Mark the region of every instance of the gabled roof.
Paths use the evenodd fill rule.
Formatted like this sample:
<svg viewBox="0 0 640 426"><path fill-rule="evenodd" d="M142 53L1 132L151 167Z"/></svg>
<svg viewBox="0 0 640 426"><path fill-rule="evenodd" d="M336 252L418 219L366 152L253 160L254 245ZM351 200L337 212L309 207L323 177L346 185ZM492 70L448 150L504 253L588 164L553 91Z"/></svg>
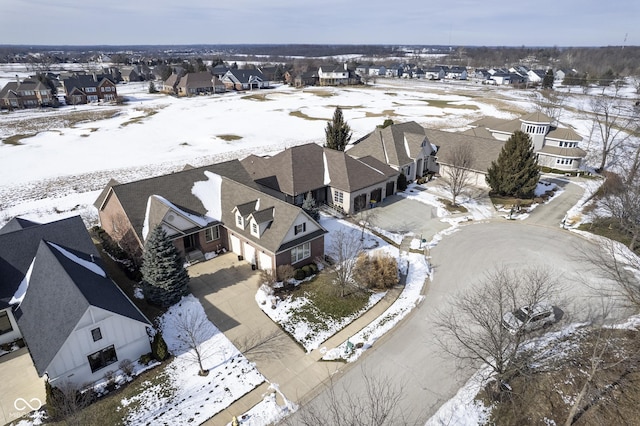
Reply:
<svg viewBox="0 0 640 426"><path fill-rule="evenodd" d="M42 224L34 224L30 226L23 226L27 223L19 220L23 225L21 229L16 228L17 221L11 221L5 225L0 232L0 309L8 307L11 299L25 276L38 249L40 241L44 239L55 242L68 248L94 256L99 262L100 255L88 234L80 215L53 222Z"/></svg>
<svg viewBox="0 0 640 426"><path fill-rule="evenodd" d="M425 139L425 129L417 123L413 121L404 123L396 124L391 125L385 128L377 128L369 135L347 151L348 154L357 157L361 157L369 155L385 163L399 168L411 163L414 159L418 157Z"/></svg>
<svg viewBox="0 0 640 426"><path fill-rule="evenodd" d="M188 73L181 78L177 86L179 87L192 88L213 87L213 81L214 77L211 73L204 71L205 72Z"/></svg>
<svg viewBox="0 0 640 426"><path fill-rule="evenodd" d="M262 157L251 155L240 161L258 184L292 196L300 195L323 187L330 186L349 192L358 190L386 180L388 176L394 176L398 173L387 165L378 161L374 164L369 164L351 156L349 152L345 152L328 149L313 143L288 148L272 157ZM370 162L375 161L369 156Z"/></svg>
<svg viewBox="0 0 640 426"><path fill-rule="evenodd" d="M468 134L427 129L426 132L429 141L438 148L437 154L438 162L442 164L447 164L447 159L448 153L454 147L458 145L467 145L471 148L472 157L474 160L471 169L482 173L486 173L491 164L498 156L505 142L500 140L476 137Z"/></svg>
<svg viewBox="0 0 640 426"><path fill-rule="evenodd" d="M240 83L249 83L256 80L265 81L265 77L259 70L255 69L230 69L225 75L225 77L233 77L232 79Z"/></svg>
<svg viewBox="0 0 640 426"><path fill-rule="evenodd" d="M43 240L40 240L33 262L33 267L24 299L19 307L18 325L28 346L37 371L42 375L89 307L94 306L129 318L145 324L149 322L95 262L97 258L78 251Z"/></svg>
<svg viewBox="0 0 640 426"><path fill-rule="evenodd" d="M195 182L206 180L204 173L207 171L230 178L250 187L257 187L249 175L237 159L225 162L181 171L170 174L112 186L111 190L117 196L133 227L140 240L145 241L142 234L149 196L158 195L169 201L184 212L204 217L207 213L207 210L198 197L191 192Z"/></svg>
<svg viewBox="0 0 640 426"><path fill-rule="evenodd" d="M221 202L222 220L230 232L236 233L253 242L257 245L273 253L277 253L283 250L291 244L300 243L317 237L327 232L319 225L318 231L303 236L298 240L291 242L284 242L285 238L299 216L303 215L310 221L314 221L302 209L264 193L258 190L223 177L221 187ZM262 216L265 210L271 210L273 219L270 225L259 238L251 234L249 227L241 228L235 226L235 212L241 209L241 214Z"/></svg>

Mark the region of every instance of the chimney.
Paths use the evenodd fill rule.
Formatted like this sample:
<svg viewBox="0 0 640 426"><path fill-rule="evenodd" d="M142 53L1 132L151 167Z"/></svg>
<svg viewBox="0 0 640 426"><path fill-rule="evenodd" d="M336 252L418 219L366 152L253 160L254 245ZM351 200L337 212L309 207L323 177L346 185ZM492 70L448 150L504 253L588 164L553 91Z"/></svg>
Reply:
<svg viewBox="0 0 640 426"><path fill-rule="evenodd" d="M347 63L345 61L344 66L344 70L347 71L348 69Z"/></svg>

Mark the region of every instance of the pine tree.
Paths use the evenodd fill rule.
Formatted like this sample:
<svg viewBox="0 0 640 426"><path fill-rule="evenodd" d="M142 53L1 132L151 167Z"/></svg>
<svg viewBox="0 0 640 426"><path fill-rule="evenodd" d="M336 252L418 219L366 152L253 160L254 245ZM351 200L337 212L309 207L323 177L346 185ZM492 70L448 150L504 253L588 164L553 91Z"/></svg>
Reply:
<svg viewBox="0 0 640 426"><path fill-rule="evenodd" d="M552 69L548 69L544 76L542 83L542 88L547 89L552 89L553 87L554 79L554 75Z"/></svg>
<svg viewBox="0 0 640 426"><path fill-rule="evenodd" d="M325 130L326 138L326 142L325 147L340 151L344 151L351 138L352 134L350 127L344 120L342 111L340 107L336 107L332 121L329 121Z"/></svg>
<svg viewBox="0 0 640 426"><path fill-rule="evenodd" d="M320 218L319 210L316 204L316 202L311 193L310 190L306 195L302 205L302 209L310 216L316 221Z"/></svg>
<svg viewBox="0 0 640 426"><path fill-rule="evenodd" d="M504 196L513 196L519 198L532 198L539 179L539 171L537 162L529 135L521 131L516 131L505 143L496 161L493 161L488 170L486 181L494 193Z"/></svg>
<svg viewBox="0 0 640 426"><path fill-rule="evenodd" d="M161 226L157 226L148 237L145 243L141 272L143 278L144 290L149 301L163 307L167 307L179 301L181 297L188 292L187 288L189 277L184 266L184 262L179 253Z"/></svg>

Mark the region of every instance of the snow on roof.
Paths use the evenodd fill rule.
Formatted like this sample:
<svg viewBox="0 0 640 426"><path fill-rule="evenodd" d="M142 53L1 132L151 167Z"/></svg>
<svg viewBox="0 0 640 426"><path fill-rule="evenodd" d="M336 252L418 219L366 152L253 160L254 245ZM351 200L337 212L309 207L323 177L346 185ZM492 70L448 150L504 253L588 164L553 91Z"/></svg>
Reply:
<svg viewBox="0 0 640 426"><path fill-rule="evenodd" d="M208 180L194 183L191 192L195 196L200 200L207 211L207 217L220 221L222 216L221 197L221 188L222 180L221 176L212 172L206 171L204 173Z"/></svg>
<svg viewBox="0 0 640 426"><path fill-rule="evenodd" d="M10 305L16 304L19 305L21 304L26 294L35 261L35 257L34 257L24 277L13 296L9 302Z"/></svg>
<svg viewBox="0 0 640 426"><path fill-rule="evenodd" d="M61 247L53 243L49 243L62 254L69 259L74 262L96 274L106 278L107 276L105 272L101 267L94 263L90 261L81 258Z"/></svg>
<svg viewBox="0 0 640 426"><path fill-rule="evenodd" d="M149 219L152 202L152 200L156 200L160 202L166 206L170 209L196 224L201 227L206 227L209 222L208 220L199 216L186 212L175 205L163 197L155 194L149 197L146 210L142 233L144 239L146 240L149 230Z"/></svg>
<svg viewBox="0 0 640 426"><path fill-rule="evenodd" d="M327 159L326 154L327 153L323 152L323 156L324 182L323 180L324 185L330 185L331 181L331 179L329 173L328 163Z"/></svg>

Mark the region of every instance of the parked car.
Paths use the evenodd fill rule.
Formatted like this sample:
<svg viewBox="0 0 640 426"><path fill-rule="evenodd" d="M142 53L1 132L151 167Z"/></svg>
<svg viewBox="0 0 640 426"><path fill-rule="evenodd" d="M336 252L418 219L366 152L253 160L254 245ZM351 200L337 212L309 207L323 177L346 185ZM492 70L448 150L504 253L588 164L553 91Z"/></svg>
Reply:
<svg viewBox="0 0 640 426"><path fill-rule="evenodd" d="M513 334L528 332L549 326L556 321L553 306L549 303L545 302L541 302L530 306L524 306L512 312L508 312L503 316L502 323L503 327Z"/></svg>

